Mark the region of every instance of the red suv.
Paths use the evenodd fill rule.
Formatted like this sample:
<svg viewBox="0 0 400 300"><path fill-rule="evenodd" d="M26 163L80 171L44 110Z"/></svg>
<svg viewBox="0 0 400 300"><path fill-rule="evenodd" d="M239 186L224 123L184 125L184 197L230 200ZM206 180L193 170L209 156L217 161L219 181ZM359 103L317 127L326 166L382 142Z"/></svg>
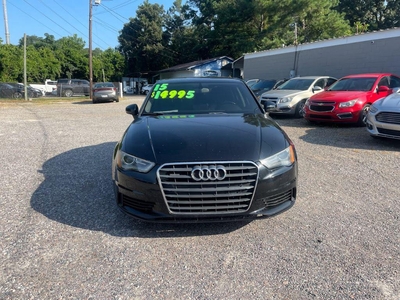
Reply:
<svg viewBox="0 0 400 300"><path fill-rule="evenodd" d="M308 121L323 122L355 123L360 126L364 126L364 119L369 109L370 105L379 99L387 96L392 93L392 88L400 87L400 77L396 75L388 73L372 73L368 74L362 74L345 76L324 91L310 97L306 102L304 109L304 116Z"/></svg>

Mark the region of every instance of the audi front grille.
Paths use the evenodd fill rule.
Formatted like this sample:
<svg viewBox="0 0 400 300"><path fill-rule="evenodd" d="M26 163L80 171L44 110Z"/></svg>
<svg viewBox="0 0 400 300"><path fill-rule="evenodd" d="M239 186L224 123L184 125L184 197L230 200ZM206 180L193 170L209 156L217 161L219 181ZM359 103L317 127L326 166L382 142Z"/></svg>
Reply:
<svg viewBox="0 0 400 300"><path fill-rule="evenodd" d="M258 178L258 169L255 163L243 161L245 162L215 162L164 164L157 172L158 180L166 203L171 213L176 214L197 214L208 215L230 213L239 213L246 212L249 208L252 201Z"/></svg>
<svg viewBox="0 0 400 300"><path fill-rule="evenodd" d="M400 124L400 113L390 112L381 112L376 115L376 119L378 122L392 124Z"/></svg>

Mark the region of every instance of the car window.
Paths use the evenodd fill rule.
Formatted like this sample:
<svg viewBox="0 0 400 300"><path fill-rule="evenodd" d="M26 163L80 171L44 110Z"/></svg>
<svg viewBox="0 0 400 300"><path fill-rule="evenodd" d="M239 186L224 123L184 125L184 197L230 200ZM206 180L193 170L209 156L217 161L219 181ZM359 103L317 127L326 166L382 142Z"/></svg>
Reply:
<svg viewBox="0 0 400 300"><path fill-rule="evenodd" d="M330 86L338 80L334 78L328 78L327 81L326 86L329 87Z"/></svg>
<svg viewBox="0 0 400 300"><path fill-rule="evenodd" d="M386 86L389 87L389 78L385 76L386 77L381 78L381 79L378 84L378 87L382 86Z"/></svg>
<svg viewBox="0 0 400 300"><path fill-rule="evenodd" d="M68 83L69 80L67 79L60 79L56 82L59 84L64 84Z"/></svg>
<svg viewBox="0 0 400 300"><path fill-rule="evenodd" d="M389 87L391 88L400 87L400 78L395 76L390 76L390 85Z"/></svg>
<svg viewBox="0 0 400 300"><path fill-rule="evenodd" d="M295 78L287 81L278 87L277 86L277 90L307 90L311 85L314 81L316 79L307 79Z"/></svg>
<svg viewBox="0 0 400 300"><path fill-rule="evenodd" d="M377 79L377 77L352 77L350 78L343 78L338 81L329 88L329 90L334 91L368 91L372 88L374 83Z"/></svg>
<svg viewBox="0 0 400 300"><path fill-rule="evenodd" d="M95 85L94 83L94 88L99 88L110 87L114 87L114 84L112 83L96 83Z"/></svg>
<svg viewBox="0 0 400 300"><path fill-rule="evenodd" d="M325 86L326 79L322 78L324 79L319 79L314 85L314 87L318 86L322 88L326 87Z"/></svg>
<svg viewBox="0 0 400 300"><path fill-rule="evenodd" d="M179 82L159 83L155 84L153 91L144 104L144 108L143 113L166 113L175 114L214 113L218 112L227 113L248 113L261 112L256 100L244 84L234 83L218 83L214 82L203 82L195 83Z"/></svg>
<svg viewBox="0 0 400 300"><path fill-rule="evenodd" d="M275 86L276 82L275 80L262 80L252 86L251 87L252 90L268 89L272 89Z"/></svg>

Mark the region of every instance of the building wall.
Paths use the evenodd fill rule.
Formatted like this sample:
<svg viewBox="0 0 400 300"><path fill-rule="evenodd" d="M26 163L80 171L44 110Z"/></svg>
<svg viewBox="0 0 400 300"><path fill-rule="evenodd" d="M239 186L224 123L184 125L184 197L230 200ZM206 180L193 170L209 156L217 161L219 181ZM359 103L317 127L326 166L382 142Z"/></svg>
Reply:
<svg viewBox="0 0 400 300"><path fill-rule="evenodd" d="M391 72L400 75L400 28L395 28L389 30L363 34L301 45L248 54L244 55L244 79L258 78L273 79L289 78L290 76L325 75L333 76L339 78L343 76L351 74L377 72ZM290 70L294 70L293 74Z"/></svg>

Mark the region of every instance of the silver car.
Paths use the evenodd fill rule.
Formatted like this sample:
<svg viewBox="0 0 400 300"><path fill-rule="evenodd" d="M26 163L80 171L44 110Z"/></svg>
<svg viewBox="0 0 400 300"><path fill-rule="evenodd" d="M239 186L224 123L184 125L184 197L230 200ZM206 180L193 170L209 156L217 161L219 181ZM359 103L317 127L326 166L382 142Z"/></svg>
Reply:
<svg viewBox="0 0 400 300"><path fill-rule="evenodd" d="M396 139L400 139L400 88L394 88L393 93L386 97L378 100L373 103L370 108L366 117L366 127L369 133L373 137L380 137Z"/></svg>
<svg viewBox="0 0 400 300"><path fill-rule="evenodd" d="M282 114L293 115L296 117L304 117L304 110L303 110L306 100L316 93L322 92L324 88L332 84L338 80L336 78L327 76L305 76L303 77L296 77L287 81L273 90L268 91L262 94L259 100L260 100L262 104L266 104L270 109L270 114Z"/></svg>
<svg viewBox="0 0 400 300"><path fill-rule="evenodd" d="M117 89L112 82L99 82L94 84L93 89L93 94L92 101L93 103L102 102L110 102L116 101L114 102L119 102L118 92Z"/></svg>

